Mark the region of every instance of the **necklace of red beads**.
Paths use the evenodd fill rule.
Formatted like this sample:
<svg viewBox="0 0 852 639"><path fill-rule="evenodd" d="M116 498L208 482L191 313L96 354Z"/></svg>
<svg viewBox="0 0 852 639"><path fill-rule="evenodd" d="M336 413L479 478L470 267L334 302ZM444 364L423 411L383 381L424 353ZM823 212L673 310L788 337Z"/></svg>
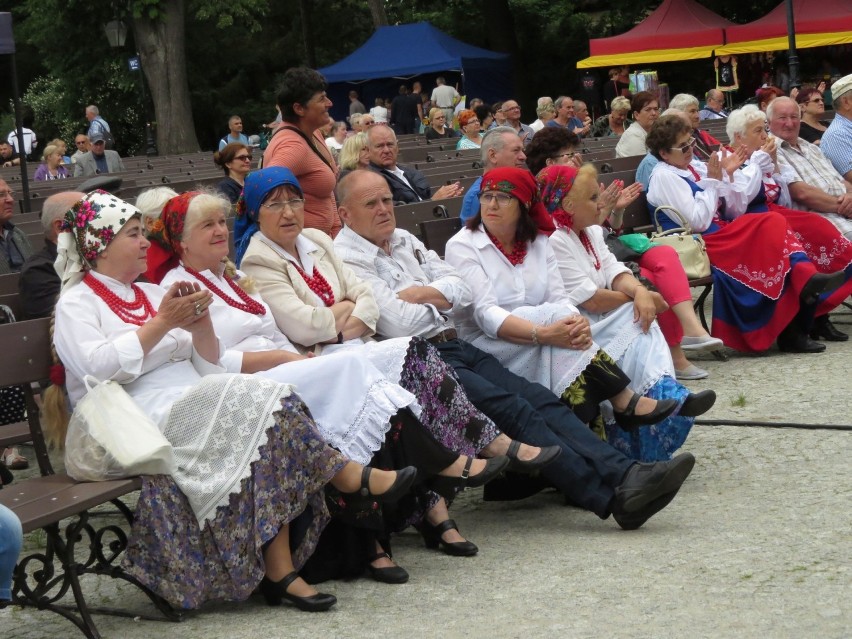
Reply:
<svg viewBox="0 0 852 639"><path fill-rule="evenodd" d="M500 241L494 236L486 230L487 235L494 245L509 261L514 266L516 266L523 263L527 254L527 246L526 242L516 242L511 253L507 252Z"/></svg>
<svg viewBox="0 0 852 639"><path fill-rule="evenodd" d="M295 262L291 262L295 269L297 270L308 286L323 302L328 308L335 303L335 299L333 291L327 280L322 275L317 268L313 269L313 276L308 276L304 270Z"/></svg>
<svg viewBox="0 0 852 639"><path fill-rule="evenodd" d="M204 284L206 288L226 302L229 306L254 315L266 315L266 310L262 304L253 299L227 275L223 276L231 288L241 301L237 301L223 291L213 282L191 267L184 265L184 269L191 275Z"/></svg>
<svg viewBox="0 0 852 639"><path fill-rule="evenodd" d="M593 259L593 263L596 270L600 270L601 266L601 262L585 230L583 230L578 233L581 242L587 252Z"/></svg>
<svg viewBox="0 0 852 639"><path fill-rule="evenodd" d="M135 298L131 301L125 301L113 292L90 273L87 273L83 280L93 291L97 296L101 298L114 313L124 322L141 326L157 314L144 292L135 284L130 284ZM142 313L138 314L141 309Z"/></svg>

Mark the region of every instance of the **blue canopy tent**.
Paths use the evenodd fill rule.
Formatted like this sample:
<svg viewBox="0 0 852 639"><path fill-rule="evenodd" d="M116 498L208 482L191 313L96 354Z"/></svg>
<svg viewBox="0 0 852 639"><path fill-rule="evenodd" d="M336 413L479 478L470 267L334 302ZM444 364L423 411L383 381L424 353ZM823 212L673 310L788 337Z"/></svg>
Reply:
<svg viewBox="0 0 852 639"><path fill-rule="evenodd" d="M348 114L347 93L353 89L358 91L362 101L369 109L377 97L393 98L396 94L401 80L421 79L425 88L434 86L434 76L445 75L448 84L454 84L455 77L461 80L459 91L470 98L478 97L488 102L509 98L512 92L509 54L497 53L464 43L442 32L426 21L413 24L379 27L368 41L350 55L334 64L319 70L330 83L329 94L335 105L332 110L339 119Z"/></svg>

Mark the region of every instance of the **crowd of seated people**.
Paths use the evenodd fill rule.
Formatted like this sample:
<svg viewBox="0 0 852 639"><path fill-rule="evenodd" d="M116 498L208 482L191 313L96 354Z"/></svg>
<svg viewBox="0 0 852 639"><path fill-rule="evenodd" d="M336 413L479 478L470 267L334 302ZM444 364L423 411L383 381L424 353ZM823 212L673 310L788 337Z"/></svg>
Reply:
<svg viewBox="0 0 852 639"><path fill-rule="evenodd" d="M485 499L517 499L551 487L575 505L627 530L638 529L671 504L696 462L687 450L693 420L714 407L715 391L692 392L680 382L708 377L686 356L727 346L740 351L818 352L826 347L815 340L846 340L827 315L852 292L852 246L822 210L798 211L795 193L808 194L765 129L773 123L772 94L764 92L765 105L733 111L727 119L728 147L700 129L699 100L684 93L673 98L673 112L661 116L655 94L613 98L610 113L593 122L585 105L566 96L540 105L538 133L521 123L516 100L459 110L457 131L440 108L431 109L424 137L480 150L484 176L465 192L458 182L431 189L423 172L398 162L400 147L394 127L371 114L352 115L354 134L346 136L346 123L331 124L325 79L311 68L288 69L276 101L283 119L263 153L263 168L252 170L253 148L238 141L223 145L213 159L226 175L214 190L149 189L132 204L102 191L63 193L45 204L45 248L38 264L56 264L50 306L57 363L67 369L65 390L55 386L45 395L46 434L61 446L69 412L85 393L84 376L116 380L162 429L182 463L173 476L145 476L125 559L132 575L177 607L192 609L214 600L245 600L257 589L271 606L287 602L304 611L324 611L337 603L313 584L365 574L382 583L404 583L409 575L391 549L392 535L414 525L428 547L459 558L479 552L450 514L454 498L465 488L483 486ZM601 185L596 168L583 160L583 137L620 138L612 157L648 156L647 206L673 206L705 240L713 270L713 322L709 335L696 316L686 275L673 249L658 245L626 265L613 255L626 209L642 195L641 183ZM445 260L395 223L395 205L465 195L464 226L447 244ZM21 254L10 211L0 216L0 243L8 270L21 270L33 251ZM812 247L825 244L837 247L826 260ZM239 404L250 404L252 419L234 415ZM45 152L48 175L62 156ZM778 263L783 277L761 277ZM169 533L177 522L187 534Z"/></svg>

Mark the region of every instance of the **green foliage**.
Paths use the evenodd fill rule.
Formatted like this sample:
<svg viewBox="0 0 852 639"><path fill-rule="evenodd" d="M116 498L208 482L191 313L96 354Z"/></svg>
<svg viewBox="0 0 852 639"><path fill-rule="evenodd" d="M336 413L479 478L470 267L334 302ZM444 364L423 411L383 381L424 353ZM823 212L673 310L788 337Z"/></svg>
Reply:
<svg viewBox="0 0 852 639"><path fill-rule="evenodd" d="M32 110L34 118L33 127L38 133L39 138L45 141L55 138L60 138L66 141L70 147L70 143L79 131L79 121L71 117L66 111L66 98L68 94L60 78L48 75L37 79L30 84L22 99L23 103Z"/></svg>

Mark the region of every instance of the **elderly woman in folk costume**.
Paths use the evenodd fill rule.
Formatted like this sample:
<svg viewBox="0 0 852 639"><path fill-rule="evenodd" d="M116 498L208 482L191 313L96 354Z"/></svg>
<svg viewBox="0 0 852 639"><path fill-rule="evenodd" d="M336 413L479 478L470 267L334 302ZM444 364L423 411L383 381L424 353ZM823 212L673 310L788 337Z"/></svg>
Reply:
<svg viewBox="0 0 852 639"><path fill-rule="evenodd" d="M626 433L610 422L607 429L608 440L621 449L641 458L664 458L684 442L693 424L692 416L708 411L715 401L715 391L707 390L689 397L687 389L676 382L672 358L661 328L655 320L670 310L661 293L648 291L624 264L618 262L607 246L599 223L602 216L599 205L601 194L594 167L588 164L578 169L571 166L548 166L537 177L543 203L557 228L548 241L553 253L569 299L590 320L594 340L616 360L642 392L652 397L673 397L689 402L687 410L637 434ZM679 323L673 316L669 323Z"/></svg>
<svg viewBox="0 0 852 639"><path fill-rule="evenodd" d="M307 611L326 610L337 602L335 596L319 593L300 578L297 570L309 557L328 518L322 487L330 483L346 494L360 490L378 499L395 500L407 492L417 473L412 467L399 472L369 470L326 445L305 407L288 385L257 376L223 374L222 352L210 318L211 293L188 281L176 282L167 290L155 285L133 283L146 268L147 241L136 208L102 191L89 194L68 212L59 242L56 266L64 285L56 309L54 347L67 372L66 385L72 406L86 394L85 376L117 381L173 444L177 471L171 476L145 476L125 559L128 572L177 607L194 609L211 600L244 600L258 587L271 606L286 600ZM51 440L61 445L67 420L62 389L54 386L44 403ZM290 539L290 523L299 519L299 539Z"/></svg>

